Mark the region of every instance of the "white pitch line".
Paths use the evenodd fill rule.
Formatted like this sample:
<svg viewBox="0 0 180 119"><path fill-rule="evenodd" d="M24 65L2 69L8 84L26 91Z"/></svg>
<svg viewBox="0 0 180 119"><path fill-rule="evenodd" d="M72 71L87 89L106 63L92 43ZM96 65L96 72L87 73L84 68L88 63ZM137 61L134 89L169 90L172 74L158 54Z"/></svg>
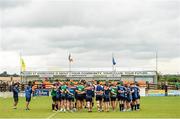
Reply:
<svg viewBox="0 0 180 119"><path fill-rule="evenodd" d="M58 111L54 113L47 117L46 119L50 119L58 113Z"/></svg>

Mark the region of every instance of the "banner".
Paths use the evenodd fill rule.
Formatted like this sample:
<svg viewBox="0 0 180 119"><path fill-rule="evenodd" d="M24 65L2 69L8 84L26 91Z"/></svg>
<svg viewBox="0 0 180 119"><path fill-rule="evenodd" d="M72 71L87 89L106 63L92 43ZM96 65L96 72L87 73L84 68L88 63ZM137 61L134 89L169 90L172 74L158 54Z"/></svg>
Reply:
<svg viewBox="0 0 180 119"><path fill-rule="evenodd" d="M165 96L165 90L148 90L146 95L149 96Z"/></svg>
<svg viewBox="0 0 180 119"><path fill-rule="evenodd" d="M33 96L49 96L49 90L45 89L36 89L34 92Z"/></svg>
<svg viewBox="0 0 180 119"><path fill-rule="evenodd" d="M171 96L180 96L180 90L168 90L168 95Z"/></svg>

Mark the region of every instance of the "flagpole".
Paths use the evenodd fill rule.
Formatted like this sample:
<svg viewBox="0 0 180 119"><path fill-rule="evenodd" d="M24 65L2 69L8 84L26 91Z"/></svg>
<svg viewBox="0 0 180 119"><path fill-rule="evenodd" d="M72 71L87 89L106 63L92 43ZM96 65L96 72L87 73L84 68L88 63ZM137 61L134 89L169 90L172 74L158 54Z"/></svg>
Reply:
<svg viewBox="0 0 180 119"><path fill-rule="evenodd" d="M23 78L22 73L22 60L21 62L22 58L21 51L19 55L20 55L20 75L21 85L22 83Z"/></svg>
<svg viewBox="0 0 180 119"><path fill-rule="evenodd" d="M69 76L71 76L71 62L69 60Z"/></svg>
<svg viewBox="0 0 180 119"><path fill-rule="evenodd" d="M71 76L71 54L70 52L68 57L69 63L69 76Z"/></svg>
<svg viewBox="0 0 180 119"><path fill-rule="evenodd" d="M158 72L158 50L156 50L156 76L157 74L156 79L159 80L158 77L159 79ZM154 82L157 83L157 82L158 81Z"/></svg>
<svg viewBox="0 0 180 119"><path fill-rule="evenodd" d="M158 51L156 49L156 72L158 72Z"/></svg>
<svg viewBox="0 0 180 119"><path fill-rule="evenodd" d="M114 64L112 62L112 71L113 81L114 79ZM112 52L112 60L113 62L114 55Z"/></svg>

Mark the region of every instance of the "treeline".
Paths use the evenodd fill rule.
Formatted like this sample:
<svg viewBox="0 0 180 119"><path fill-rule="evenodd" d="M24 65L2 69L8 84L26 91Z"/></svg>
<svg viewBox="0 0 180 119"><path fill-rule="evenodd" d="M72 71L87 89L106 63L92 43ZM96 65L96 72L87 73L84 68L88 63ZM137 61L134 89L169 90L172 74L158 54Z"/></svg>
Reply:
<svg viewBox="0 0 180 119"><path fill-rule="evenodd" d="M15 73L14 74L10 74L6 71L5 71L1 73L0 72L0 77L12 77L10 76L15 77L19 77L19 75Z"/></svg>
<svg viewBox="0 0 180 119"><path fill-rule="evenodd" d="M180 74L175 75L169 74L165 74L167 75L160 75L158 76L159 78L158 77L159 81L163 81L174 82L178 82L176 81L180 82Z"/></svg>

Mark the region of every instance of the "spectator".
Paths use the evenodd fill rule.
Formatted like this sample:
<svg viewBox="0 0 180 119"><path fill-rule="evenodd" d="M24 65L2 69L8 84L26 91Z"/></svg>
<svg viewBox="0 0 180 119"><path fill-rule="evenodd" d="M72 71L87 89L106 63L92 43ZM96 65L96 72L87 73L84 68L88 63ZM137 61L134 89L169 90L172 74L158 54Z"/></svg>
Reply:
<svg viewBox="0 0 180 119"><path fill-rule="evenodd" d="M179 90L180 85L178 81L176 80L175 86L176 90Z"/></svg>
<svg viewBox="0 0 180 119"><path fill-rule="evenodd" d="M165 92L165 96L168 96L168 82L165 82L164 86Z"/></svg>

